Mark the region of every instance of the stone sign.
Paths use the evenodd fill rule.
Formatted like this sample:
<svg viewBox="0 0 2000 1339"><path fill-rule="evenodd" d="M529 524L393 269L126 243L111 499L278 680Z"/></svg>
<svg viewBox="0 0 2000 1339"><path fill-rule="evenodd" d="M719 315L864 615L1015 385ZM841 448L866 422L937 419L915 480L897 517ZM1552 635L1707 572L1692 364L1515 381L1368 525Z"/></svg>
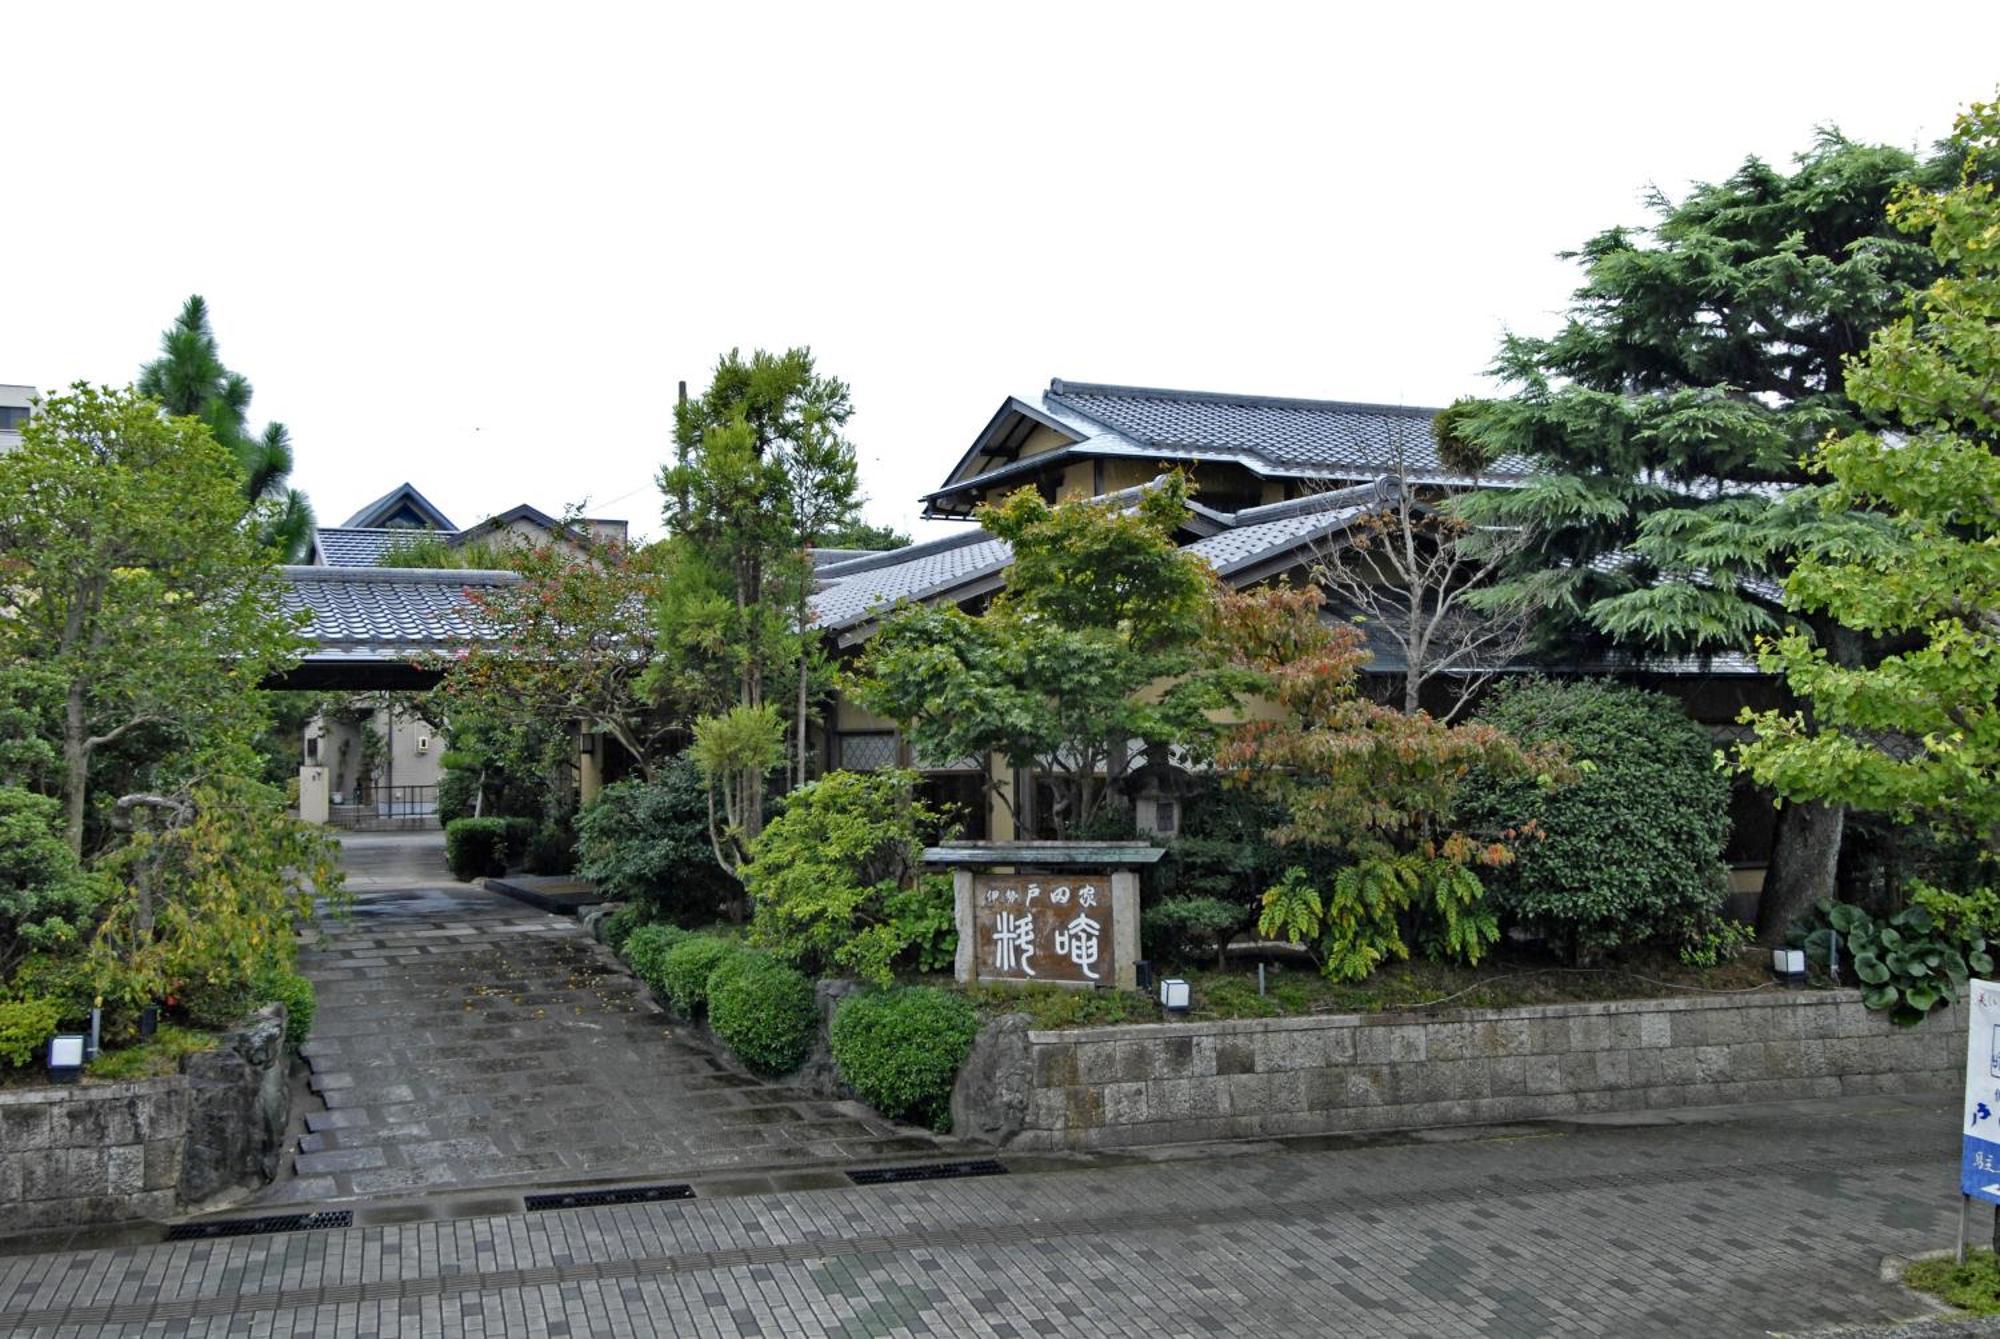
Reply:
<svg viewBox="0 0 2000 1339"><path fill-rule="evenodd" d="M925 865L953 869L959 942L955 974L960 982L1046 983L1083 988L1135 988L1138 955L1139 881L1135 867L1159 860L1164 850L1143 842L968 842L925 850Z"/></svg>
<svg viewBox="0 0 2000 1339"><path fill-rule="evenodd" d="M1050 981L1093 986L1116 980L1114 913L1109 869L1096 874L1060 875L1031 870L1024 874L978 874L972 880L977 949L977 976L984 980Z"/></svg>

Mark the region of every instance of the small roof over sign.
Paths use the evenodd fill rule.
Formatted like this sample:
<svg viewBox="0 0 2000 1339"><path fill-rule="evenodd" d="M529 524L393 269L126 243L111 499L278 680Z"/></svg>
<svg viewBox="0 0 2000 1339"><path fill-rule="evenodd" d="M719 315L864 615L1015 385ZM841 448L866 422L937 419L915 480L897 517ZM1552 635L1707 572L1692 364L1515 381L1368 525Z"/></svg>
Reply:
<svg viewBox="0 0 2000 1339"><path fill-rule="evenodd" d="M1022 842L964 842L925 848L922 861L926 867L1046 866L1127 866L1155 864L1165 854L1164 848L1140 841L1030 841Z"/></svg>

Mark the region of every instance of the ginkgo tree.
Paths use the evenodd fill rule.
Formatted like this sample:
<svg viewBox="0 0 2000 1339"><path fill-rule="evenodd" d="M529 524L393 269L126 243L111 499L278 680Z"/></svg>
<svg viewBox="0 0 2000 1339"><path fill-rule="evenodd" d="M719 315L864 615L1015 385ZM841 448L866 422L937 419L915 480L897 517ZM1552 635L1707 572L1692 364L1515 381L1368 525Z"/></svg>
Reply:
<svg viewBox="0 0 2000 1339"><path fill-rule="evenodd" d="M1831 437L1813 453L1812 464L1832 479L1823 506L1867 514L1876 523L1811 550L1786 581L1789 599L1804 613L1883 640L1890 650L1868 665L1843 664L1802 626L1765 643L1765 664L1780 670L1811 713L1772 711L1755 716L1756 738L1739 752L1754 778L1792 799L1844 804L1931 823L1980 841L1991 857L2000 856L2000 454L2000 192L2000 101L1972 105L1958 121L1953 143L1963 156L1962 175L1951 190L1906 189L1891 207L1896 223L1913 234L1926 235L1942 275L1924 291L1911 313L1884 328L1847 370L1847 391L1862 407L1904 427L1900 432L1853 432Z"/></svg>

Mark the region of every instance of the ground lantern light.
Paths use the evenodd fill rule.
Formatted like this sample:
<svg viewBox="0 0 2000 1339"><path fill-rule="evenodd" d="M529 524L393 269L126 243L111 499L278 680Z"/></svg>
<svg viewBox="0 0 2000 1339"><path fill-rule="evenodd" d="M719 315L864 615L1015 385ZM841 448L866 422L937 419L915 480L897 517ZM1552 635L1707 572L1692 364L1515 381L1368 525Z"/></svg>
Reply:
<svg viewBox="0 0 2000 1339"><path fill-rule="evenodd" d="M87 1037L82 1034L58 1034L51 1039L48 1049L48 1066L51 1082L61 1084L76 1083L83 1067Z"/></svg>
<svg viewBox="0 0 2000 1339"><path fill-rule="evenodd" d="M1191 990L1189 982L1180 978L1165 978L1160 981L1159 997L1162 1007L1170 1013L1185 1014L1191 1006Z"/></svg>
<svg viewBox="0 0 2000 1339"><path fill-rule="evenodd" d="M1772 972L1775 978L1789 986L1801 987L1805 984L1807 976L1806 957L1802 948L1780 948L1772 950Z"/></svg>

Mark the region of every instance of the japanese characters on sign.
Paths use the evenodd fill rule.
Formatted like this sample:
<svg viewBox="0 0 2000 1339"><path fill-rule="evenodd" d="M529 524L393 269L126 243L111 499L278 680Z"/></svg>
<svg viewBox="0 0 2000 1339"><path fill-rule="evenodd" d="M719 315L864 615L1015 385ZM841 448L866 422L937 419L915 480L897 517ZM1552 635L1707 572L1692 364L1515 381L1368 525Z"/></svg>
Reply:
<svg viewBox="0 0 2000 1339"><path fill-rule="evenodd" d="M1112 906L1109 877L1102 875L1063 875L1038 871L1015 875L978 875L973 881L973 907L977 946L976 974L980 978L1107 986L1114 981Z"/></svg>
<svg viewBox="0 0 2000 1339"><path fill-rule="evenodd" d="M1970 1009L1961 1162L1961 1193L1969 1197L2000 1205L2000 1113L2000 1058L2000 984L1974 979L1967 982L1965 997Z"/></svg>

